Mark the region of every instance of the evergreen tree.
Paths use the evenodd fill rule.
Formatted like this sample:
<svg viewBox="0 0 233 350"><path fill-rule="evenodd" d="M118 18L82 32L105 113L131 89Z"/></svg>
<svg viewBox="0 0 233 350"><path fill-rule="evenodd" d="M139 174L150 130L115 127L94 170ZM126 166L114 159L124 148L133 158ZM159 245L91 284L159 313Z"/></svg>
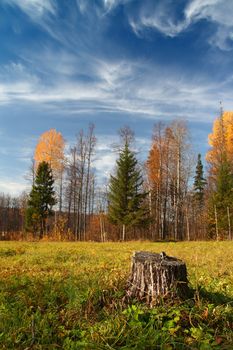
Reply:
<svg viewBox="0 0 233 350"><path fill-rule="evenodd" d="M141 173L138 167L138 163L134 153L130 150L128 141L126 139L124 147L120 152L115 176L111 176L109 190L109 202L108 215L111 222L122 226L122 239L125 241L126 227L131 226L139 226L146 222L147 216L147 211L143 204L146 195L142 188L143 181Z"/></svg>
<svg viewBox="0 0 233 350"><path fill-rule="evenodd" d="M54 188L54 181L51 168L47 162L43 161L38 166L35 182L32 188L31 192L29 196L28 205L26 215L26 225L28 229L33 229L35 235L39 230L40 237L42 237L46 229L46 219L53 214L52 209L56 202Z"/></svg>
<svg viewBox="0 0 233 350"><path fill-rule="evenodd" d="M233 175L230 162L227 160L226 156L224 156L220 165L219 166L216 176L216 188L210 199L210 208L209 212L210 220L210 224L212 221L212 229L218 230L219 234L222 238L226 238L228 234L229 226L229 221L228 212L229 208L232 208L233 198Z"/></svg>
<svg viewBox="0 0 233 350"><path fill-rule="evenodd" d="M194 197L199 205L202 207L204 203L204 193L205 187L207 183L205 177L204 179L203 165L201 159L201 154L198 154L198 158L197 162L195 175L194 180Z"/></svg>

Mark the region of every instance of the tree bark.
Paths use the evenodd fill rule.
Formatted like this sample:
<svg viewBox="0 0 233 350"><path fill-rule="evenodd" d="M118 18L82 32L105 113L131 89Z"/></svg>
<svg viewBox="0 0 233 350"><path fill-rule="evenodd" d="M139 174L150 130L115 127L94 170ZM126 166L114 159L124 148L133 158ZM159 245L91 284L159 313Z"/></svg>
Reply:
<svg viewBox="0 0 233 350"><path fill-rule="evenodd" d="M89 206L88 221L90 218L90 202L91 198L90 194L91 190L91 165L92 157L94 150L94 148L96 141L94 134L94 125L90 123L89 130L89 135L87 136L86 143L87 162L86 177L86 182L84 200L84 219L83 226L84 224L83 231L83 240L85 241L87 222L87 210Z"/></svg>
<svg viewBox="0 0 233 350"><path fill-rule="evenodd" d="M227 211L228 221L228 239L231 240L231 223L230 216L229 207L227 207Z"/></svg>
<svg viewBox="0 0 233 350"><path fill-rule="evenodd" d="M214 206L215 215L215 219L216 233L216 240L218 241L219 240L218 225L218 219L216 206Z"/></svg>
<svg viewBox="0 0 233 350"><path fill-rule="evenodd" d="M125 241L126 225L124 224L123 223L122 230L122 241Z"/></svg>
<svg viewBox="0 0 233 350"><path fill-rule="evenodd" d="M131 275L128 282L127 289L127 296L129 297L136 298L144 301L151 306L157 304L165 299L184 298L188 297L189 293L186 264L177 258L167 256L164 252L159 254L155 253L140 251L142 252L135 252L132 258Z"/></svg>

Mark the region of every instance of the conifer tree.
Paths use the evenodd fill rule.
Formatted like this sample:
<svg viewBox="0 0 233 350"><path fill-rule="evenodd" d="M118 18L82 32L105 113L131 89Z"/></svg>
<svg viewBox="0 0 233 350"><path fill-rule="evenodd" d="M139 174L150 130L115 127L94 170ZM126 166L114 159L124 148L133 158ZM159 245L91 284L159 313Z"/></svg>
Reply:
<svg viewBox="0 0 233 350"><path fill-rule="evenodd" d="M210 202L211 206L210 216L214 217L213 207L216 211L215 215L217 215L217 222L219 234L222 238L226 238L228 234L229 227L229 223L228 210L232 208L233 198L233 175L230 162L225 158L224 158L218 169L216 181L216 189L212 195ZM216 221L215 224L216 226Z"/></svg>
<svg viewBox="0 0 233 350"><path fill-rule="evenodd" d="M204 174L202 161L201 158L201 154L198 154L198 158L197 162L195 175L194 180L194 197L199 205L202 207L204 203L204 193L205 187L207 183L205 177L204 179Z"/></svg>
<svg viewBox="0 0 233 350"><path fill-rule="evenodd" d="M37 234L39 230L40 239L42 237L46 229L46 219L53 214L52 209L56 202L54 188L54 181L51 168L47 162L44 161L39 164L34 184L29 196L28 204L26 216L26 225L28 229L33 229L34 234Z"/></svg>
<svg viewBox="0 0 233 350"><path fill-rule="evenodd" d="M147 210L143 205L144 200L146 195L142 188L143 181L141 173L138 167L138 163L134 153L130 150L128 141L126 137L124 146L119 155L119 159L117 161L117 167L115 176L111 176L109 188L109 202L108 215L111 222L122 226L122 240L125 240L126 231L126 227L131 226L139 226L146 222L147 216Z"/></svg>

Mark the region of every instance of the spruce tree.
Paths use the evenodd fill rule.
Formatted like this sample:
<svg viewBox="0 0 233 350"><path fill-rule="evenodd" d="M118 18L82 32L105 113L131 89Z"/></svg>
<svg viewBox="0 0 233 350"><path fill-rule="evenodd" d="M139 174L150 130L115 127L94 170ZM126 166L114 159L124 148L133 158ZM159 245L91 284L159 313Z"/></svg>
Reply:
<svg viewBox="0 0 233 350"><path fill-rule="evenodd" d="M119 159L117 161L116 174L110 178L109 193L109 202L108 215L111 222L122 226L122 240L125 240L126 227L131 226L139 226L146 222L147 216L147 211L143 203L146 195L142 188L143 181L141 173L139 169L137 160L134 154L129 147L128 141L126 141L124 146L119 155Z"/></svg>
<svg viewBox="0 0 233 350"><path fill-rule="evenodd" d="M212 224L212 232L214 228L216 231L216 214L217 216L217 227L219 234L222 238L226 238L228 234L229 226L229 221L228 212L229 208L232 208L233 198L233 175L231 165L224 154L222 160L222 161L217 170L216 179L216 188L212 195L210 199L210 207L209 214ZM214 214L214 210L216 211Z"/></svg>
<svg viewBox="0 0 233 350"><path fill-rule="evenodd" d="M198 154L198 158L197 162L195 175L194 180L194 197L197 202L200 206L200 207L203 206L204 202L204 192L206 184L207 183L205 178L204 177L203 165L201 159L201 154Z"/></svg>
<svg viewBox="0 0 233 350"><path fill-rule="evenodd" d="M38 166L35 181L29 196L28 205L26 215L26 225L28 229L33 229L34 234L39 233L41 239L46 229L46 219L53 214L52 209L56 202L55 196L54 185L54 181L51 168L47 162L43 161Z"/></svg>

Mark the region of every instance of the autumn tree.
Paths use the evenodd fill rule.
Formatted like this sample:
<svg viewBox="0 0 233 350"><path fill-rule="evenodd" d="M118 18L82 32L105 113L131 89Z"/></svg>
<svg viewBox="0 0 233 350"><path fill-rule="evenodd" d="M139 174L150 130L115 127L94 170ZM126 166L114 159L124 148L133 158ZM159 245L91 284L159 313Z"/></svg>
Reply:
<svg viewBox="0 0 233 350"><path fill-rule="evenodd" d="M221 163L226 161L227 159L233 169L233 112L228 111L224 112L221 109L220 117L216 118L213 124L213 129L212 133L208 136L210 149L208 151L206 155L206 159L209 164L209 174L213 180L215 182L219 167Z"/></svg>
<svg viewBox="0 0 233 350"><path fill-rule="evenodd" d="M232 183L233 175L233 112L224 112L221 110L220 116L213 122L213 131L209 136L209 141L210 149L207 153L206 158L209 164L209 179L211 191L208 204L209 216L209 221L210 235L216 238L222 238L231 237L232 215L233 209L232 204L233 196L232 198L233 181Z"/></svg>
<svg viewBox="0 0 233 350"><path fill-rule="evenodd" d="M18 239L23 237L22 234L23 234L24 212L24 206L26 197L25 193L17 197L8 194L0 193L0 240Z"/></svg>
<svg viewBox="0 0 233 350"><path fill-rule="evenodd" d="M35 149L34 155L35 163L35 168L37 169L40 163L44 161L48 163L52 170L55 181L56 181L59 200L59 210L61 213L62 207L63 185L64 162L65 160L64 154L65 142L63 137L61 133L56 131L55 129L51 129L43 133L40 137Z"/></svg>
<svg viewBox="0 0 233 350"><path fill-rule="evenodd" d="M154 233L153 238L166 239L172 232L174 239L184 239L185 228L184 221L187 214L185 207L186 199L188 191L188 183L191 172L192 164L189 152L190 147L188 139L188 131L184 122L180 121L176 121L166 126L160 123L155 126L154 131L151 148L146 165L147 171L149 191L151 200L150 205L151 216L153 221L152 232L159 234L156 238Z"/></svg>
<svg viewBox="0 0 233 350"><path fill-rule="evenodd" d="M68 212L68 222L74 233L75 240L86 240L86 235L87 227L89 223L90 216L93 212L94 203L94 189L95 185L94 178L94 171L92 165L96 142L96 139L94 133L94 125L90 124L86 135L82 129L77 136L76 143L73 147L70 148L66 169L66 200Z"/></svg>
<svg viewBox="0 0 233 350"><path fill-rule="evenodd" d="M109 193L108 197L109 203L108 212L108 216L111 222L122 226L122 240L124 241L126 237L126 227L136 227L146 223L148 211L143 204L146 196L142 186L143 182L141 172L139 169L137 160L134 153L130 148L130 135L126 129L120 131L123 142L123 146L119 153L119 157L116 163L116 171L115 175L111 175L109 187Z"/></svg>
<svg viewBox="0 0 233 350"><path fill-rule="evenodd" d="M27 209L26 216L26 224L28 229L32 229L35 234L39 231L39 237L42 238L47 229L46 225L46 221L48 217L52 215L52 208L56 203L54 188L54 181L51 168L47 162L43 161L38 165L35 181L29 196Z"/></svg>
<svg viewBox="0 0 233 350"><path fill-rule="evenodd" d="M94 154L94 151L96 143L96 138L94 134L94 124L90 124L89 127L88 133L86 137L86 171L85 178L84 199L84 206L83 210L84 214L83 223L83 238L85 241L87 223L91 213L93 212L93 203L95 179L94 174L92 171L91 167L92 163L92 158Z"/></svg>
<svg viewBox="0 0 233 350"><path fill-rule="evenodd" d="M168 196L169 186L169 175L170 153L169 151L170 147L170 138L168 134L168 129L161 123L159 123L155 126L154 131L152 145L151 149L149 153L148 160L146 164L148 180L149 201L149 205L150 213L152 220L152 225L151 229L152 233L152 239L160 238L164 239L168 230L167 212L169 208L169 200ZM159 237L156 237L156 233L158 233Z"/></svg>
<svg viewBox="0 0 233 350"><path fill-rule="evenodd" d="M173 161L171 167L172 178L171 185L173 199L174 221L174 239L184 239L184 223L185 217L188 213L185 213L185 199L187 195L188 191L188 182L191 174L192 168L192 157L190 157L191 152L190 147L189 136L187 126L184 121L175 121L171 123L170 128L171 137L172 157Z"/></svg>

